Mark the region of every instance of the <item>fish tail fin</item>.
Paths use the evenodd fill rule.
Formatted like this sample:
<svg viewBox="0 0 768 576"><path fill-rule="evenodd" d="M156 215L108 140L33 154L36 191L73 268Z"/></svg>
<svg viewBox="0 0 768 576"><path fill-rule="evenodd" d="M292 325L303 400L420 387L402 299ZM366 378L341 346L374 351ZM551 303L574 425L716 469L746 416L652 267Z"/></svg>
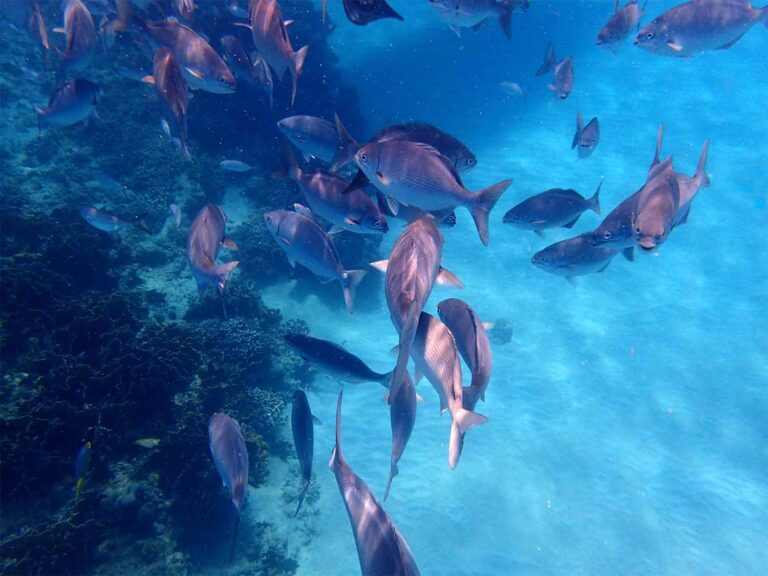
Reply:
<svg viewBox="0 0 768 576"><path fill-rule="evenodd" d="M417 332L421 311L416 300L412 299L407 306L406 316L400 331L398 347L397 348L398 355L395 368L392 373L390 389L389 404L396 397L405 379L407 367L411 346ZM403 292L401 296L406 295Z"/></svg>
<svg viewBox="0 0 768 576"><path fill-rule="evenodd" d="M393 461L391 465L389 476L387 482L383 499L386 500L390 491L391 485L393 479L399 472L398 468L397 463Z"/></svg>
<svg viewBox="0 0 768 576"><path fill-rule="evenodd" d="M706 172L706 165L708 157L709 140L707 139L703 145L695 176L695 179L699 181L699 187L701 188L709 186L710 182Z"/></svg>
<svg viewBox="0 0 768 576"><path fill-rule="evenodd" d="M232 563L234 556L239 525L240 520L240 516L238 511L235 507L234 514L230 544L228 555L228 563Z"/></svg>
<svg viewBox="0 0 768 576"><path fill-rule="evenodd" d="M298 504L295 512L294 517L297 517L304 500L309 486L308 482L303 488L299 495L298 502Z"/></svg>
<svg viewBox="0 0 768 576"><path fill-rule="evenodd" d="M342 280L342 286L346 307L350 314L354 313L354 301L356 289L359 284L367 273L365 270L347 270Z"/></svg>
<svg viewBox="0 0 768 576"><path fill-rule="evenodd" d="M292 146L288 143L284 143L281 151L283 168L285 169L285 174L291 179L297 182L301 175L301 170L299 166L294 152Z"/></svg>
<svg viewBox="0 0 768 576"><path fill-rule="evenodd" d="M500 25L504 34L507 39L511 38L511 18L512 12L514 8L514 0L503 0L502 9L499 18Z"/></svg>
<svg viewBox="0 0 768 576"><path fill-rule="evenodd" d="M601 176L601 180L598 186L593 195L589 200L590 207L597 215L601 215L600 206L599 195L603 181L604 180Z"/></svg>
<svg viewBox="0 0 768 576"><path fill-rule="evenodd" d="M298 77L301 73L308 50L309 46L306 45L291 55L292 88L292 92L291 105L293 106L296 97Z"/></svg>
<svg viewBox="0 0 768 576"><path fill-rule="evenodd" d="M331 172L334 172L352 161L352 158L359 148L359 144L353 139L344 126L338 114L334 114L335 122L338 135L337 149L331 163Z"/></svg>
<svg viewBox="0 0 768 576"><path fill-rule="evenodd" d="M512 183L512 179L507 179L482 190L472 196L470 211L475 222L482 243L487 246L489 241L489 236L488 221L490 212L500 197Z"/></svg>
<svg viewBox="0 0 768 576"><path fill-rule="evenodd" d="M394 375L394 370L387 373L383 374L380 380L379 380L382 385L387 389L391 389L393 377Z"/></svg>
<svg viewBox="0 0 768 576"><path fill-rule="evenodd" d="M556 62L556 60L554 48L551 42L549 42L545 56L544 62L541 64L536 73L536 77L541 76L554 69Z"/></svg>
<svg viewBox="0 0 768 576"><path fill-rule="evenodd" d="M455 469L463 448L464 438L467 431L476 426L486 423L489 420L484 416L475 412L460 408L453 416L449 445L449 465L451 469Z"/></svg>
<svg viewBox="0 0 768 576"><path fill-rule="evenodd" d="M228 281L230 276L234 270L239 265L239 261L231 261L212 268L212 272L217 276L217 288L222 294Z"/></svg>
<svg viewBox="0 0 768 576"><path fill-rule="evenodd" d="M344 461L341 438L341 426L342 418L341 411L342 407L343 387L339 392L337 402L335 436L335 443L329 463L329 468L333 470L336 464Z"/></svg>

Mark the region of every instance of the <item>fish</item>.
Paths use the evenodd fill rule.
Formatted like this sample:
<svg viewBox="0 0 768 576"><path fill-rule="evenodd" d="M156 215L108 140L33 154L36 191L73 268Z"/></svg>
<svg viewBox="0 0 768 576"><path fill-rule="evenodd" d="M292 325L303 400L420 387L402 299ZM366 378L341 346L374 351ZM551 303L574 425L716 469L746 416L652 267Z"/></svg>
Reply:
<svg viewBox="0 0 768 576"><path fill-rule="evenodd" d="M95 26L92 16L81 0L65 0L62 4L64 15L64 22L63 31L66 37L65 51L59 53L61 60L61 74L70 74L83 72L89 65L95 54L97 43L97 38Z"/></svg>
<svg viewBox="0 0 768 576"><path fill-rule="evenodd" d="M641 9L638 0L628 0L626 4L620 9L618 9L619 0L616 0L615 9L613 14L599 32L596 40L596 44L605 48L616 54L618 47L629 35L634 28L639 28L639 23L643 15L648 0L645 1Z"/></svg>
<svg viewBox="0 0 768 576"><path fill-rule="evenodd" d="M174 9L175 11L183 21L189 22L193 19L195 8L196 8L194 0L174 0Z"/></svg>
<svg viewBox="0 0 768 576"><path fill-rule="evenodd" d="M515 96L524 96L525 92L523 88L516 82L505 81L500 83L500 87L508 94Z"/></svg>
<svg viewBox="0 0 768 576"><path fill-rule="evenodd" d="M134 16L133 20L142 32L151 39L153 43L170 48L182 74L189 87L194 90L201 90L217 94L229 94L235 92L237 86L235 78L231 71L223 60L202 36L173 18L151 22Z"/></svg>
<svg viewBox="0 0 768 576"><path fill-rule="evenodd" d="M362 360L344 348L332 342L296 332L289 332L285 334L284 339L297 354L316 369L344 382L356 384L370 382L377 382L386 388L390 387L392 372L380 373L374 371Z"/></svg>
<svg viewBox="0 0 768 576"><path fill-rule="evenodd" d="M631 225L637 246L645 251L651 251L663 243L673 228L680 204L680 191L677 177L669 158L659 168L658 172L645 184L638 197L636 207L631 220Z"/></svg>
<svg viewBox="0 0 768 576"><path fill-rule="evenodd" d="M544 59L542 63L537 70L536 75L538 77L543 75L553 70L557 62L556 57L554 45L550 42L548 42L545 53Z"/></svg>
<svg viewBox="0 0 768 576"><path fill-rule="evenodd" d="M95 113L97 105L101 96L101 89L99 85L84 79L76 79L67 81L56 88L49 98L48 106L44 108L35 106L34 109L37 115L39 129L50 126L70 126L86 119Z"/></svg>
<svg viewBox="0 0 768 576"><path fill-rule="evenodd" d="M349 183L339 176L321 170L309 171L301 171L292 153L289 149L286 154L288 166L288 176L299 186L312 212L331 222L333 226L330 232L334 233L344 230L361 234L383 234L389 231L387 220L374 200L361 189L355 189L345 192Z"/></svg>
<svg viewBox="0 0 768 576"><path fill-rule="evenodd" d="M468 28L476 32L480 29L488 18L498 18L502 31L507 38L511 38L511 16L514 6L514 0L428 0L430 4L456 35L460 38L462 28Z"/></svg>
<svg viewBox="0 0 768 576"><path fill-rule="evenodd" d="M373 143L394 140L401 140L424 143L436 149L444 156L449 159L459 173L464 173L477 166L477 160L473 152L459 140L451 135L430 124L421 122L413 122L405 124L392 125L376 133L369 139L368 143ZM336 171L350 162L354 162L354 156L360 147L352 138L340 138L339 148L331 166L331 171ZM361 187L369 182L367 178L363 172L359 172L357 177L351 185ZM337 130L340 134L346 131L337 119Z"/></svg>
<svg viewBox="0 0 768 576"><path fill-rule="evenodd" d="M693 0L677 6L666 11L639 30L633 43L644 50L657 55L676 57L688 57L698 53L710 50L722 50L730 48L754 25L761 22L768 28L768 6L761 8L754 8L747 0Z"/></svg>
<svg viewBox="0 0 768 576"><path fill-rule="evenodd" d="M228 218L224 211L218 206L213 204L207 204L199 211L191 225L188 237L187 248L187 255L199 292L204 292L208 286L214 286L221 294L233 271L240 263L236 260L217 265L216 263L221 247L225 246L231 250L237 249L236 244L225 236L225 226Z"/></svg>
<svg viewBox="0 0 768 576"><path fill-rule="evenodd" d="M486 330L486 326L468 304L457 298L445 299L437 305L437 309L440 319L452 333L459 353L471 371L472 377L470 386L463 388L462 406L466 409L473 412L479 398L485 401L485 396L492 370L492 357L489 339Z"/></svg>
<svg viewBox="0 0 768 576"><path fill-rule="evenodd" d="M396 575L401 576L418 576L420 573L409 547L392 520L376 499L367 485L351 468L344 457L342 449L342 389L339 393L337 402L335 443L329 463L329 467L333 472L349 517L356 545L362 576Z"/></svg>
<svg viewBox="0 0 768 576"><path fill-rule="evenodd" d="M249 22L254 44L259 53L277 75L281 81L286 70L290 71L292 79L292 88L291 105L295 103L298 77L301 73L308 50L308 46L303 47L297 51L293 50L279 5L276 0L250 0L249 7Z"/></svg>
<svg viewBox="0 0 768 576"><path fill-rule="evenodd" d="M102 172L98 171L93 173L93 183L111 192L124 192L128 190L127 186L121 184L113 178Z"/></svg>
<svg viewBox="0 0 768 576"><path fill-rule="evenodd" d="M399 384L403 382L412 343L415 336L420 314L429 297L435 283L463 287L463 283L452 273L442 268L441 262L444 237L437 227L433 217L425 216L409 224L400 235L392 248L389 259L371 263L372 267L385 273L385 295L392 323L399 335L398 359L393 373L390 400L397 395Z"/></svg>
<svg viewBox="0 0 768 576"><path fill-rule="evenodd" d="M76 505L79 501L80 493L90 466L92 447L92 442L86 442L80 449L75 459L75 473L76 485L75 487Z"/></svg>
<svg viewBox="0 0 768 576"><path fill-rule="evenodd" d="M310 270L321 282L325 283L337 280L341 285L347 310L350 314L354 312L354 297L356 288L366 274L365 270L345 270L338 252L330 237L311 219L298 213L285 210L276 210L265 213L264 218L269 231L286 254L293 267L297 261Z"/></svg>
<svg viewBox="0 0 768 576"><path fill-rule="evenodd" d="M255 81L252 64L250 58L241 42L232 35L221 36L220 43L224 52L223 58L233 73L237 82L250 83L255 83Z"/></svg>
<svg viewBox="0 0 768 576"><path fill-rule="evenodd" d="M389 18L404 21L403 17L399 14L384 0L344 0L343 5L346 15L350 22L360 26L364 26L378 20Z"/></svg>
<svg viewBox="0 0 768 576"><path fill-rule="evenodd" d="M412 205L427 211L447 209L463 206L471 213L482 243L487 246L489 241L488 218L491 210L513 180L507 179L474 193L465 188L453 164L436 149L426 144L401 140L389 140L365 145L355 154L355 162L377 189L404 204ZM398 210L393 206L393 213Z"/></svg>
<svg viewBox="0 0 768 576"><path fill-rule="evenodd" d="M398 464L404 452L415 425L417 406L417 396L415 387L406 369L404 373L404 380L398 388L398 394L390 399L390 420L392 435L392 444L390 460L390 470L383 499L386 500L390 492L392 481L399 473Z"/></svg>
<svg viewBox="0 0 768 576"><path fill-rule="evenodd" d="M171 129L169 124L165 118L162 118L160 124L161 128L161 132L167 137L170 139L172 136Z"/></svg>
<svg viewBox="0 0 768 576"><path fill-rule="evenodd" d="M452 471L457 466L463 447L465 434L471 429L488 421L487 417L464 408L461 366L455 340L450 330L440 320L425 312L421 312L410 352L416 366L416 381L419 381L419 374L424 374L439 396L441 413L448 410L451 415L452 421L449 443L449 453L448 462Z"/></svg>
<svg viewBox="0 0 768 576"><path fill-rule="evenodd" d="M228 12L235 18L246 20L248 19L248 9L241 7L241 2L244 2L246 0L224 0L225 6Z"/></svg>
<svg viewBox="0 0 768 576"><path fill-rule="evenodd" d="M595 240L595 232L587 232L571 238L557 242L535 253L531 261L534 266L549 273L564 277L570 284L575 285L574 277L592 273L601 272L605 270L615 255L619 253L621 249L614 248L609 245L603 245Z"/></svg>
<svg viewBox="0 0 768 576"><path fill-rule="evenodd" d="M391 204L396 201L389 199L380 192L376 192L378 207L386 217L398 219L408 223L410 223L429 214L435 218L438 227L454 227L456 224L456 215L454 210L443 210L431 212L427 212L413 206L409 206L398 203L397 214L393 214L390 208Z"/></svg>
<svg viewBox="0 0 768 576"><path fill-rule="evenodd" d="M134 444L147 449L152 449L156 447L160 444L160 440L156 438L141 438L143 439L135 440Z"/></svg>
<svg viewBox="0 0 768 576"><path fill-rule="evenodd" d="M267 97L269 104L271 110L274 106L273 97L273 89L274 85L270 69L267 63L259 54L255 52L251 54L251 59L253 74L256 82L263 92Z"/></svg>
<svg viewBox="0 0 768 576"><path fill-rule="evenodd" d="M115 216L91 206L87 206L80 209L80 214L83 219L94 228L111 233L116 232L125 227L133 225L138 227L149 234L151 232L136 221L145 215L139 216L135 221L131 222L123 220Z"/></svg>
<svg viewBox="0 0 768 576"><path fill-rule="evenodd" d="M599 142L600 132L599 122L597 117L593 117L585 127L580 113L577 113L577 127L572 142L571 149L576 148L579 158L586 158L592 154Z"/></svg>
<svg viewBox="0 0 768 576"><path fill-rule="evenodd" d="M543 237L542 230L558 227L571 228L578 220L584 211L591 210L600 215L599 195L602 184L602 179L592 197L587 199L574 190L554 188L533 196L523 201L505 213L503 222L522 229L531 230Z"/></svg>
<svg viewBox="0 0 768 576"><path fill-rule="evenodd" d="M302 485L295 514L297 517L311 480L313 458L314 428L313 416L305 392L301 390L296 390L293 395L292 403L291 422L293 439L299 463Z"/></svg>
<svg viewBox="0 0 768 576"><path fill-rule="evenodd" d="M46 23L40 10L39 4L39 0L33 0L32 5L32 13L29 20L29 30L40 42L41 46L46 50L50 50L50 45Z"/></svg>
<svg viewBox="0 0 768 576"><path fill-rule="evenodd" d="M211 416L208 423L209 445L215 466L232 502L234 509L233 524L229 554L229 562L233 558L241 508L247 496L247 490L249 475L249 460L247 448L239 423L226 414L216 413Z"/></svg>
<svg viewBox="0 0 768 576"><path fill-rule="evenodd" d="M553 44L549 42L547 48L545 55L544 61L537 71L535 76L540 76L550 71L553 71L553 79L548 88L554 92L558 98L565 100L572 92L574 80L573 63L572 58L568 56L559 61L557 61Z"/></svg>
<svg viewBox="0 0 768 576"><path fill-rule="evenodd" d="M188 87L180 68L171 49L166 47L160 47L155 52L153 59L153 72L152 79L145 79L154 84L158 92L176 120L182 151L186 159L190 158L187 146L187 110L189 99Z"/></svg>
<svg viewBox="0 0 768 576"><path fill-rule="evenodd" d="M181 212L178 206L174 202L168 206L169 213L173 219L174 223L177 228L181 225Z"/></svg>
<svg viewBox="0 0 768 576"><path fill-rule="evenodd" d="M358 144L351 138L338 117L335 125L321 118L303 115L284 118L276 124L280 130L286 137L302 154L307 161L313 158L317 158L328 164L333 161L339 149L350 147L358 148Z"/></svg>
<svg viewBox="0 0 768 576"><path fill-rule="evenodd" d="M220 167L225 170L233 172L247 172L253 169L253 167L246 163L238 160L229 159L225 159L220 162Z"/></svg>

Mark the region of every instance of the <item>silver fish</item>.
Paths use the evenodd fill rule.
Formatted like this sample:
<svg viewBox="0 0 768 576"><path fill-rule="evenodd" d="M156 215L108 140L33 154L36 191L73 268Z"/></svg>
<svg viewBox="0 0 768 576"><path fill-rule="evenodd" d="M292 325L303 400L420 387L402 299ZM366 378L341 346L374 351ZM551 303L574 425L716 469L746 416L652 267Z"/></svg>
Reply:
<svg viewBox="0 0 768 576"><path fill-rule="evenodd" d="M220 162L220 167L225 170L233 172L247 172L253 169L250 165L246 163L239 160L225 159Z"/></svg>
<svg viewBox="0 0 768 576"><path fill-rule="evenodd" d="M645 0L642 9L639 5L638 0L628 0L626 4L620 10L618 7L619 0L616 0L615 11L603 27L598 34L596 44L605 48L616 54L619 44L623 42L635 28L639 26L640 19L642 18L647 0Z"/></svg>
<svg viewBox="0 0 768 576"><path fill-rule="evenodd" d="M312 211L333 224L332 233L343 230L363 234L383 234L389 230L387 221L374 200L361 189L355 189L345 192L349 183L339 176L319 170L307 172L301 170L290 152L288 152L288 175L301 189Z"/></svg>
<svg viewBox="0 0 768 576"><path fill-rule="evenodd" d="M87 68L95 54L97 43L97 38L94 21L86 6L79 0L64 0L62 5L64 10L64 30L66 37L66 46L64 51L61 55L61 69L63 74L82 72Z"/></svg>
<svg viewBox="0 0 768 576"><path fill-rule="evenodd" d="M476 32L480 29L488 18L498 18L503 32L507 38L511 38L511 14L514 7L514 0L428 0L430 4L459 38L461 28L468 28Z"/></svg>
<svg viewBox="0 0 768 576"><path fill-rule="evenodd" d="M600 132L599 122L597 117L593 117L585 126L580 113L577 113L577 127L572 142L571 149L576 148L579 158L585 158L591 155L599 142Z"/></svg>
<svg viewBox="0 0 768 576"><path fill-rule="evenodd" d="M353 383L377 382L389 389L392 373L379 373L372 370L358 357L335 343L299 333L289 332L284 337L286 341L299 356L318 370L326 373L344 382Z"/></svg>
<svg viewBox="0 0 768 576"><path fill-rule="evenodd" d="M112 233L132 224L132 223L124 220L95 208L88 206L80 209L80 215L87 223L96 228L103 231Z"/></svg>
<svg viewBox="0 0 768 576"><path fill-rule="evenodd" d="M313 220L295 212L277 210L264 214L266 225L278 244L285 252L293 267L297 261L313 272L320 281L325 283L337 280L341 285L347 310L352 314L354 310L354 296L356 288L367 272L360 270L346 270L341 262L339 254L331 239Z"/></svg>
<svg viewBox="0 0 768 576"><path fill-rule="evenodd" d="M314 429L313 416L305 393L301 390L297 390L293 393L291 419L291 425L294 444L299 462L302 484L302 489L300 493L295 515L297 516L303 502L311 480L313 459Z"/></svg>
<svg viewBox="0 0 768 576"><path fill-rule="evenodd" d="M341 414L343 391L339 391L336 415L336 439L329 466L333 472L347 511L355 540L362 576L396 575L401 576L416 576L420 574L409 547L392 520L378 502L365 482L353 471L344 458L341 439Z"/></svg>
<svg viewBox="0 0 768 576"><path fill-rule="evenodd" d="M534 254L532 258L532 265L552 274L564 277L569 283L574 284L576 276L604 271L615 255L619 253L620 249L602 245L596 241L594 232L589 232L553 244Z"/></svg>
<svg viewBox="0 0 768 576"><path fill-rule="evenodd" d="M385 490L384 500L386 500L390 491L392 481L399 472L398 463L404 452L414 427L417 407L417 395L413 383L406 369L404 376L404 380L401 385L397 387L398 391L397 396L390 398L390 420L392 435L392 445L390 461L390 471Z"/></svg>
<svg viewBox="0 0 768 576"><path fill-rule="evenodd" d="M225 414L216 413L210 418L208 428L210 449L215 465L224 485L227 489L235 511L229 553L229 561L233 558L239 519L239 513L246 498L249 474L249 461L247 449L241 429L237 421Z"/></svg>
<svg viewBox="0 0 768 576"><path fill-rule="evenodd" d="M449 329L438 319L423 311L420 315L410 354L414 360L417 372L416 381L419 381L419 374L423 374L430 382L440 397L441 411L449 410L452 420L449 444L449 467L454 470L462 452L465 434L474 427L487 422L487 417L464 408L461 366L455 340Z"/></svg>
<svg viewBox="0 0 768 576"><path fill-rule="evenodd" d="M675 7L663 13L639 31L633 43L646 51L659 55L685 57L704 51L730 48L755 24L761 22L768 28L768 6L761 8L754 8L747 0L693 0Z"/></svg>
<svg viewBox="0 0 768 576"><path fill-rule="evenodd" d="M436 282L462 287L461 281L454 275L441 267L441 261L444 239L431 216L426 216L408 225L393 246L389 259L372 263L371 266L385 273L385 294L392 322L399 335L398 357L392 380L393 384L390 398L398 393L397 387L403 382L411 346L418 326L419 316Z"/></svg>
<svg viewBox="0 0 768 576"><path fill-rule="evenodd" d="M572 189L551 189L526 199L508 211L503 217L503 221L516 227L536 232L539 236L543 237L542 231L549 228L560 227L571 228L578 220L583 212L587 210L592 210L599 215L600 211L599 195L602 183L602 179L591 199L587 199Z"/></svg>
<svg viewBox="0 0 768 576"><path fill-rule="evenodd" d="M171 18L155 22L145 21L134 18L141 30L155 43L171 49L183 76L190 88L197 89L219 94L233 93L236 89L236 80L226 64L206 40L194 31Z"/></svg>
<svg viewBox="0 0 768 576"><path fill-rule="evenodd" d="M437 307L439 317L453 335L460 355L470 369L472 375L471 386L463 388L463 407L468 410L473 411L479 399L485 400L485 396L492 370L492 357L490 344L484 323L479 318L472 308L460 299L452 298L440 302Z"/></svg>
<svg viewBox="0 0 768 576"><path fill-rule="evenodd" d="M38 124L40 128L48 126L69 126L86 119L93 114L101 96L101 90L98 85L83 79L76 79L65 82L52 93L47 108L34 107L38 117Z"/></svg>
<svg viewBox="0 0 768 576"><path fill-rule="evenodd" d="M397 140L365 144L355 155L355 162L376 187L384 194L405 204L412 205L427 211L447 209L463 206L469 210L474 220L482 243L487 246L489 240L488 215L500 197L513 181L508 179L474 193L466 189L452 163L434 148L422 143ZM398 210L393 206L393 213Z"/></svg>
<svg viewBox="0 0 768 576"><path fill-rule="evenodd" d="M340 148L357 147L357 143L353 141L337 116L337 124L335 125L321 118L303 115L282 118L277 124L279 129L294 146L299 149L306 160L316 157L327 163L332 161Z"/></svg>
<svg viewBox="0 0 768 576"><path fill-rule="evenodd" d="M221 294L233 270L240 264L237 260L218 265L216 263L221 247L225 246L232 250L237 249L236 244L225 236L225 225L227 221L227 216L221 208L213 204L207 204L199 211L190 228L187 246L187 256L199 291L203 292L209 285L213 285Z"/></svg>
<svg viewBox="0 0 768 576"><path fill-rule="evenodd" d="M294 51L290 42L284 20L277 0L250 0L249 7L249 20L254 44L259 53L275 72L281 81L287 69L291 72L292 80L292 89L291 106L295 101L297 90L297 81L303 67L309 46L302 47L299 51Z"/></svg>
<svg viewBox="0 0 768 576"><path fill-rule="evenodd" d="M553 44L549 42L547 48L545 55L544 61L537 71L536 76L540 76L550 71L553 71L553 79L548 88L554 92L558 98L565 100L572 91L574 82L573 61L571 57L566 57L559 61L557 61Z"/></svg>

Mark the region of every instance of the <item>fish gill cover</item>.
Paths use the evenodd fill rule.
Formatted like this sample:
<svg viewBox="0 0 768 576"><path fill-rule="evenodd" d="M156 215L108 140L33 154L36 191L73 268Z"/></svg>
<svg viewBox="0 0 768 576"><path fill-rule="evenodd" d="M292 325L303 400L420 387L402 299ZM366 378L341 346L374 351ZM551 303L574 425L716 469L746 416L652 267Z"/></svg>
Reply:
<svg viewBox="0 0 768 576"><path fill-rule="evenodd" d="M154 0L7 0L0 10L0 352L0 574L350 574L400 562L400 573L450 574L760 574L764 567L766 476L766 298L765 110L767 9L738 0L581 3L562 0ZM431 379L405 427L382 402L380 383L347 383L344 395L344 457L356 482L345 494L368 504L348 517L325 462L334 445L338 382L352 353L378 374L389 374L397 359L389 350L409 335L390 320L384 296L385 275L369 271L357 292L353 317L343 309L344 272L383 264L404 226L431 211L445 240L440 271L423 313L437 329L419 332L410 353ZM312 203L290 179L279 121L298 115L319 119L331 138L318 157L302 158L302 134L292 139L303 172L361 183L389 222L387 234L356 234L361 215L342 210L342 233L312 214L343 266L338 279L324 284L300 262L295 268L265 225L263 213ZM232 508L208 450L207 420L220 411L240 422L249 457L250 496L243 507L235 558L227 565ZM217 205L227 217L208 266L240 262L227 284L198 293L185 250L190 223L205 205ZM305 389L314 423L315 464L302 507L296 510L304 482L291 442L288 405L296 389ZM441 285L459 276L466 287L458 294L485 328L454 335L437 320L437 303L458 295ZM364 172L359 150L395 131L416 153ZM515 179L478 218L494 230L485 248L466 209L444 222L454 208L475 205L474 191ZM285 341L288 333L311 334L349 351L306 363ZM457 354L470 346L493 348L493 372L478 388ZM504 212L547 190L546 201L526 215L541 238L502 222ZM574 118L600 118L600 131L574 154ZM602 213L564 204L559 189L588 200L600 181ZM368 509L387 520L388 536L362 535ZM417 319L420 308L406 289L394 300ZM152 57L159 53L176 74L164 80ZM393 468L399 472L385 503L387 477ZM451 409L440 417L438 395ZM377 544L396 553L377 557Z"/></svg>

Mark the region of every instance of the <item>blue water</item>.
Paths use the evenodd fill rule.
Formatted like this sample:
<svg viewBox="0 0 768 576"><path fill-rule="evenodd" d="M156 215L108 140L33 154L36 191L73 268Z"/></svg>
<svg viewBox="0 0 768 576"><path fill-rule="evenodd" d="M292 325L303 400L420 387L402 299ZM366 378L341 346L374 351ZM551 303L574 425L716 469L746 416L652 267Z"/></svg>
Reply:
<svg viewBox="0 0 768 576"><path fill-rule="evenodd" d="M486 321L508 320L514 328L511 343L493 346L494 369L485 401L476 407L490 422L469 432L459 466L451 472L446 459L450 424L428 382L421 383L417 423L385 507L408 543L422 574L489 575L527 574L759 576L768 573L768 290L768 193L767 30L758 24L729 50L701 53L690 59L661 58L624 43L616 57L594 45L595 35L612 11L613 2L533 1L528 13L514 12L510 41L491 20L477 34L464 30L459 40L423 0L391 0L406 21L381 21L362 29L345 21L340 1L330 0L330 12L337 27L329 38L346 81L354 85L368 133L394 123L416 120L432 123L463 141L478 157L478 166L463 179L472 191L509 177L515 180L491 215L491 244L483 248L468 213L459 207L457 227L447 230L443 264L466 283L463 291L436 287L425 310L432 312L444 297L461 297ZM596 227L600 217L586 212L573 229L548 231L546 240L500 223L504 212L527 197L553 187L573 188L588 196L604 177L601 199L604 215L643 184L661 122L665 132L663 156L673 155L677 171L693 175L703 142L710 138L710 187L701 191L688 218L654 254L638 254L634 264L617 257L603 273L580 277L575 287L530 265L530 256L550 243ZM324 425L315 429L315 483L319 496L298 519L288 517L295 504L281 497L286 485L298 487L296 460L273 457L267 484L251 489L238 544L242 550L260 538L256 522L271 522L299 563L298 574L347 575L360 571L352 531L332 473L325 467L333 446L337 382L318 374L307 398ZM292 298L293 280L266 286L260 295L286 318L304 319L313 335L343 343L378 372L392 369L397 339L381 293L375 305L348 316L340 299ZM346 460L380 498L389 470L390 424L379 386L367 384L344 389L343 438ZM550 39L559 54L573 56L576 79L572 96L560 102L547 88L550 76L533 77ZM577 113L601 119L601 140L592 156L581 161L570 148ZM221 204L233 219L232 237L246 218L260 217L236 189ZM161 289L179 293L194 292L191 276L185 272ZM645 21L676 3L650 0ZM517 82L525 89L525 98L504 93L501 82ZM401 228L395 225L379 249L384 259ZM290 442L290 426L286 418L284 436Z"/></svg>

